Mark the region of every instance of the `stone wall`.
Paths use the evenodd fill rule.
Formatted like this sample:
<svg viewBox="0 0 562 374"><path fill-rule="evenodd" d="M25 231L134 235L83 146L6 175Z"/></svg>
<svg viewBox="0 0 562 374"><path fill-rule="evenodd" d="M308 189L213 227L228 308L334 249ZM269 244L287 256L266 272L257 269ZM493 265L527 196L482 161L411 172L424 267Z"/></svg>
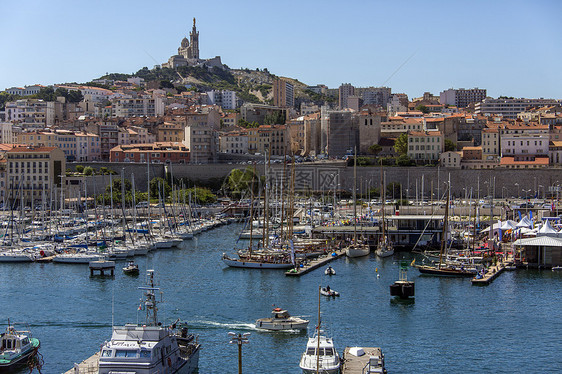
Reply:
<svg viewBox="0 0 562 374"><path fill-rule="evenodd" d="M467 170L432 167L384 167L386 183L399 182L405 195L407 189L410 199L415 199L417 190L421 196L422 179L424 194L428 199L433 185L433 196L442 195L447 181L450 175L453 196L463 197L472 189L474 198L478 195L477 190L479 185L480 198L493 193L496 198L518 196L533 198L537 190L541 196L554 194L549 192L549 188L562 183L562 169L511 170L507 169L481 170ZM322 163L307 163L297 164L295 171L295 184L297 190L325 190L342 189L351 190L353 186L353 167L346 167L343 162L324 162ZM232 169L244 169L250 165L243 164L227 164L177 165L152 164L150 168L151 178L164 176L166 171L171 172L175 178L187 178L193 181L207 181L218 178L226 178ZM91 166L95 168L106 167L115 171L120 175L123 169L126 179L131 179L131 174L135 174L135 183L138 190L146 190L147 178L147 164L119 163L83 163L70 163L66 166L74 170L75 165ZM357 167L357 186L359 191L380 186L380 167ZM283 173L283 164L277 163L271 166L270 176L273 183L280 183ZM255 168L259 175L264 175L264 164L258 164ZM291 168L287 167L285 179L290 180Z"/></svg>

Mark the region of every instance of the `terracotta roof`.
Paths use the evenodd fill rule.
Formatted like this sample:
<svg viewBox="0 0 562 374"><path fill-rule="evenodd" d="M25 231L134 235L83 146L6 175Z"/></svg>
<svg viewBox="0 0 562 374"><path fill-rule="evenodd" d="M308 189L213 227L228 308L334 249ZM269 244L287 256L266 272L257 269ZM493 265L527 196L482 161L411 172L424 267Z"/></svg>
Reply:
<svg viewBox="0 0 562 374"><path fill-rule="evenodd" d="M23 146L19 146L21 147L16 147L9 151L7 152L14 153L21 153L36 152L40 153L41 152L50 152L55 149L58 149L55 147L39 147Z"/></svg>
<svg viewBox="0 0 562 374"><path fill-rule="evenodd" d="M426 131L428 132L422 131L409 131L408 135L415 136L440 136L443 134L439 131Z"/></svg>
<svg viewBox="0 0 562 374"><path fill-rule="evenodd" d="M549 165L549 161L548 157L536 157L534 161L515 161L513 156L505 156L501 157L500 165Z"/></svg>

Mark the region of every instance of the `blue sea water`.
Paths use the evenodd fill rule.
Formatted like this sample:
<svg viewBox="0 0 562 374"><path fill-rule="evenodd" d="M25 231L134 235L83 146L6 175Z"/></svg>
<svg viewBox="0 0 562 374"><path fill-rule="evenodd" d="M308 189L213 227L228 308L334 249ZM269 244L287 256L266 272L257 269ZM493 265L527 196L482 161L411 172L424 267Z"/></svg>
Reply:
<svg viewBox="0 0 562 374"><path fill-rule="evenodd" d="M139 277L126 276L118 270L114 278L90 277L87 265L41 264L0 264L0 328L4 328L8 319L27 325L42 344L40 351L45 361L42 372L47 374L65 372L97 351L103 342L110 339L112 322L117 325L144 320L137 310L142 293L136 288L144 283L144 269L154 269L164 302L160 304L159 319L167 324L179 317L189 323L202 342L199 373L237 373L237 346L229 344L228 332L251 332L249 345L243 345L243 367L245 373L299 373L298 363L306 343L307 333L275 333L259 331L252 326L256 319L269 316L273 305L288 309L291 314L310 319L309 334L313 333L317 321L318 285L328 285L342 294L338 299L322 299L321 308L323 330L333 338L341 354L345 346L380 346L386 357L386 365L389 373L449 373L470 372L487 373L562 372L562 321L561 272L525 270L504 273L488 287L474 287L465 279L423 277L411 269L408 276L416 282L416 301L408 303L391 300L388 286L398 278L398 261L403 258L410 262L413 255L398 253L392 258L379 259L373 255L357 259L342 258L331 263L338 275L328 278L321 268L299 278L285 277L284 272L227 268L220 260L221 253L231 251L241 225L229 225L204 233L193 241L185 242L181 249L157 252L136 260L142 270Z"/></svg>

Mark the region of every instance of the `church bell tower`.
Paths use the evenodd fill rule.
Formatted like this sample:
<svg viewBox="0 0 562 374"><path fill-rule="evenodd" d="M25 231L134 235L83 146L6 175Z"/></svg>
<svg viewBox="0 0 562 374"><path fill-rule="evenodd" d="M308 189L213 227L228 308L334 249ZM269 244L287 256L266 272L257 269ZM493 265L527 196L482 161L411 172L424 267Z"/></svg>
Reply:
<svg viewBox="0 0 562 374"><path fill-rule="evenodd" d="M190 54L190 58L197 59L199 59L199 43L198 41L199 33L196 29L196 20L197 19L193 18L193 27L191 32L190 33L190 48L191 52Z"/></svg>

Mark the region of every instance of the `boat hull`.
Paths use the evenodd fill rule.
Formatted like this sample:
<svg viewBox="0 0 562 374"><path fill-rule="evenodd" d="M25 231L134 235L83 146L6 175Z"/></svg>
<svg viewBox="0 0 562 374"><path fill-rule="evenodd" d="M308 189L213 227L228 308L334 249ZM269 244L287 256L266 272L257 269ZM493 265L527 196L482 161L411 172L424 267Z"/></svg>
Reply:
<svg viewBox="0 0 562 374"><path fill-rule="evenodd" d="M448 268L440 268L429 266L417 266L417 267L421 274L428 275L436 276L451 277L473 277L475 273L465 270L456 269Z"/></svg>
<svg viewBox="0 0 562 374"><path fill-rule="evenodd" d="M274 331L293 330L306 330L308 325L308 321L299 323L284 322L278 323L263 322L258 320L255 324L256 328L270 330Z"/></svg>
<svg viewBox="0 0 562 374"><path fill-rule="evenodd" d="M408 281L398 281L391 285L390 286L390 296L397 296L404 299L415 296L415 283Z"/></svg>
<svg viewBox="0 0 562 374"><path fill-rule="evenodd" d="M370 254L370 250L368 246L364 246L360 247L350 247L346 248L346 256L352 258L361 257L366 256Z"/></svg>
<svg viewBox="0 0 562 374"><path fill-rule="evenodd" d="M231 259L223 256L223 262L230 267L242 268L263 269L289 269L293 267L293 263L279 263L259 262L247 261Z"/></svg>

